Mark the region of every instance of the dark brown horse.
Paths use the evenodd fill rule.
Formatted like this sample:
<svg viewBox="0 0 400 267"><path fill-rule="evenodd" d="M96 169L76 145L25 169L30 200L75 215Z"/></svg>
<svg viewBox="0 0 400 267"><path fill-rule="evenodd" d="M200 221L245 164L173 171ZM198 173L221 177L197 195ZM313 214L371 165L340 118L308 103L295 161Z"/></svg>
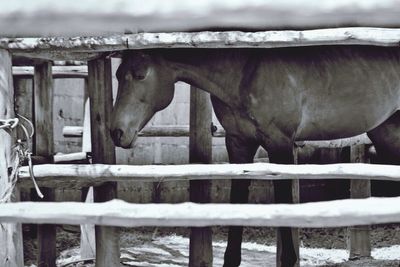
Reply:
<svg viewBox="0 0 400 267"><path fill-rule="evenodd" d="M138 133L155 113L169 105L174 95L174 82L183 81L207 91L211 94L213 106L217 116L226 131L226 145L231 163L247 163L252 162L257 149L260 145L268 151L271 163L294 164L293 147L296 140L317 140L343 138L367 132L379 154L391 163L400 163L400 112L397 111L400 105L400 49L366 46L322 46L320 47L308 47L265 49L184 49L132 51L126 53L117 72L119 83L117 100L114 108L111 132L116 145L127 148L132 147ZM243 227L231 227L229 231L228 245L225 255L225 266L239 266L242 235ZM280 228L278 232L282 239L282 245L285 249L279 260L283 266L294 266L298 261L298 251L292 246L295 236L290 228ZM248 201L248 189L250 181L232 181L231 198L232 203L243 203ZM275 181L275 190L276 202L292 202L291 181Z"/></svg>

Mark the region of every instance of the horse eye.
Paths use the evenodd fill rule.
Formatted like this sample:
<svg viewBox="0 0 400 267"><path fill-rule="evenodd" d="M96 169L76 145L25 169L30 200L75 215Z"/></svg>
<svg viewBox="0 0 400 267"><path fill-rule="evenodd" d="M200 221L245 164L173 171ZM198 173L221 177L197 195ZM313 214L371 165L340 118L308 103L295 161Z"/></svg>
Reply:
<svg viewBox="0 0 400 267"><path fill-rule="evenodd" d="M141 75L137 74L139 75L135 75L135 79L140 80L144 80L145 79L145 75Z"/></svg>

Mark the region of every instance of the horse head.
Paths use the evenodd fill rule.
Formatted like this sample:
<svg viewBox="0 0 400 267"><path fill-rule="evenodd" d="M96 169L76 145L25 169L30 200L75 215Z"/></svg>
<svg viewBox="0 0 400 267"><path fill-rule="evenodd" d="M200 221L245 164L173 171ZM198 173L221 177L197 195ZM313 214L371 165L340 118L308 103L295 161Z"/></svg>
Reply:
<svg viewBox="0 0 400 267"><path fill-rule="evenodd" d="M116 74L118 81L118 92L112 115L111 134L113 140L116 146L127 148L132 148L139 132L154 115L158 111L163 109L169 105L173 98L175 78L172 71L167 65L166 61L160 56L153 54L136 51L128 51L123 55L122 62L118 69Z"/></svg>

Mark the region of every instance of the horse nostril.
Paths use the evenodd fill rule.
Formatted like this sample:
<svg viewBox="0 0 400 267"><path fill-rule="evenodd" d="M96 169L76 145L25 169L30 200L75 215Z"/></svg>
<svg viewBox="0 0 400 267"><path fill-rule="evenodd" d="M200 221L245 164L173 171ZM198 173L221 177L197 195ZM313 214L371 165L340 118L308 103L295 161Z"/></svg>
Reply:
<svg viewBox="0 0 400 267"><path fill-rule="evenodd" d="M123 131L120 129L116 129L111 131L111 136L113 140L115 145L120 145L121 138L123 135Z"/></svg>

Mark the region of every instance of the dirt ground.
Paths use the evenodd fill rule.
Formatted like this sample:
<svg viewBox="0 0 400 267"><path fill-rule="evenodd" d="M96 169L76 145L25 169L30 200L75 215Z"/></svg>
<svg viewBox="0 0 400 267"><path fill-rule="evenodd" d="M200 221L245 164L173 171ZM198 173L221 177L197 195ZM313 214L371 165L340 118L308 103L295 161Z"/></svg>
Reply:
<svg viewBox="0 0 400 267"><path fill-rule="evenodd" d="M330 228L328 229L300 229L301 246L305 247L336 249L346 249L347 245L347 228ZM121 229L121 248L132 246L138 243L151 240L155 236L165 236L173 234L188 236L189 232L188 228L161 228L147 227L143 228L129 229L125 228ZM400 224L391 224L389 225L377 225L371 227L371 248L377 248L400 244ZM79 228L71 226L59 226L57 232L57 253L79 245ZM244 235L244 241L253 242L263 244L274 245L276 241L275 236L275 230L271 228L245 228ZM24 226L24 251L25 265L30 266L35 263L37 244L35 239L27 226ZM381 261L370 259L358 261L349 261L345 263L330 265L326 265L323 267L346 267L393 266L400 267L400 261ZM226 240L227 229L224 227L213 227L213 240Z"/></svg>

